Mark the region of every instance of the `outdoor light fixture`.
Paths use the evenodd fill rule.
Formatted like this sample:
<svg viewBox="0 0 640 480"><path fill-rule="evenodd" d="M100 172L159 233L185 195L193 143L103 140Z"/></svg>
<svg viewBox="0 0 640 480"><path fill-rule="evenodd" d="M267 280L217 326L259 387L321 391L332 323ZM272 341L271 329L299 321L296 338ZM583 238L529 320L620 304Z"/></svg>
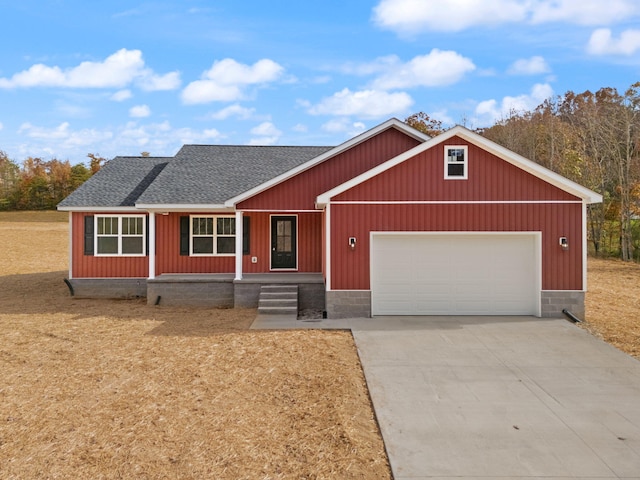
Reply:
<svg viewBox="0 0 640 480"><path fill-rule="evenodd" d="M568 241L566 237L560 237L559 240L559 244L563 250L568 250L569 248L569 246Z"/></svg>
<svg viewBox="0 0 640 480"><path fill-rule="evenodd" d="M352 250L354 250L356 245L356 238L354 237L349 237L348 243Z"/></svg>

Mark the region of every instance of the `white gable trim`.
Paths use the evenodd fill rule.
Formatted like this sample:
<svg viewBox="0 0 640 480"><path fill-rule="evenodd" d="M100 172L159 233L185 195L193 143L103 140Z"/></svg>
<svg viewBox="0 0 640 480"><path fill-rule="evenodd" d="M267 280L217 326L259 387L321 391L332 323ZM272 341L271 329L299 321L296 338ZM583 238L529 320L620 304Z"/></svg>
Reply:
<svg viewBox="0 0 640 480"><path fill-rule="evenodd" d="M602 196L556 173L469 130L461 126L456 126L451 129L376 167L318 196L316 200L316 207L322 208L329 203L332 198L376 176L433 147L446 141L455 136L459 136L470 143L486 150L513 165L567 192L580 198L587 204L602 202Z"/></svg>
<svg viewBox="0 0 640 480"><path fill-rule="evenodd" d="M395 128L421 142L426 142L430 137L395 118L393 118L337 146L305 163L245 192L230 199L225 202L225 207L235 207L236 204L264 191L317 165L332 157L337 155L369 139L390 128Z"/></svg>

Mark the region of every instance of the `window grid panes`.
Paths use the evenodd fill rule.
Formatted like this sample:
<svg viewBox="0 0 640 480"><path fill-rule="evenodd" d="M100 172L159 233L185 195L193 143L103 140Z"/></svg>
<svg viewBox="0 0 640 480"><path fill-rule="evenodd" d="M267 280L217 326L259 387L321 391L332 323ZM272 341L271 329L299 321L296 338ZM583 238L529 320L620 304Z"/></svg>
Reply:
<svg viewBox="0 0 640 480"><path fill-rule="evenodd" d="M235 252L235 217L191 217L192 228L191 231L191 255L233 255Z"/></svg>
<svg viewBox="0 0 640 480"><path fill-rule="evenodd" d="M96 229L95 250L97 256L103 255L114 256L118 255L137 256L145 255L145 217L141 216L133 216L129 217L121 216L96 216Z"/></svg>

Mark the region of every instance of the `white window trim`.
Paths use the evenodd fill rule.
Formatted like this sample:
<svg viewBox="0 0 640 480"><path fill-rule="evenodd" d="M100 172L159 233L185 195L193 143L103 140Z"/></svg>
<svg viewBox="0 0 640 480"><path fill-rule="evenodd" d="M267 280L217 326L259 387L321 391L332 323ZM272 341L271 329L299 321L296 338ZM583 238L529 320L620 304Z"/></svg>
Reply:
<svg viewBox="0 0 640 480"><path fill-rule="evenodd" d="M468 146L464 145L444 145L444 179L449 180L468 180ZM464 173L462 176L448 175L448 165L450 165L448 158L448 149L462 149L464 152L464 162L462 162ZM455 164L460 164L456 162Z"/></svg>
<svg viewBox="0 0 640 480"><path fill-rule="evenodd" d="M233 237L230 235L218 235L217 230L217 219L222 218L236 219L235 215L196 215L190 215L189 228L189 255L196 257L234 257L237 253L217 253L217 237ZM212 218L214 231L213 236L203 235L199 235L195 237L209 237L213 238L213 253L193 253L193 241L194 237L193 232L193 218ZM238 231L238 227L236 223L235 234L233 235L234 241L234 246L236 243L235 239L236 239Z"/></svg>
<svg viewBox="0 0 640 480"><path fill-rule="evenodd" d="M94 215L94 256L103 257L146 257L146 215L132 214L120 214L116 215L112 214L106 214L102 215ZM117 235L98 235L98 223L100 218L118 218L118 232L117 236L118 240L118 253L99 253L98 246L98 241L99 237L114 237ZM123 218L142 218L142 235L123 235L122 230L122 224ZM122 239L127 237L142 237L142 253L126 254L122 253Z"/></svg>

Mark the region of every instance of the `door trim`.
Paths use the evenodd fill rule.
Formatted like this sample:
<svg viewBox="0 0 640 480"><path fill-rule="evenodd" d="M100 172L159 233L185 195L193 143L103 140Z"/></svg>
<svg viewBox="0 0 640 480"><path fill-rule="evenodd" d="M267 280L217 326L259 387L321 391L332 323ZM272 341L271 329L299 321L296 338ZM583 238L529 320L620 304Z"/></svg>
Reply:
<svg viewBox="0 0 640 480"><path fill-rule="evenodd" d="M280 272L285 271L298 271L299 260L298 235L298 223L299 219L297 214L290 215L274 214L269 215L269 246L269 267L270 271L276 271ZM273 255L272 257L273 247L273 237L272 233L273 225L273 217L286 218L291 218L295 219L295 267L291 268L285 268L273 267L272 265Z"/></svg>

